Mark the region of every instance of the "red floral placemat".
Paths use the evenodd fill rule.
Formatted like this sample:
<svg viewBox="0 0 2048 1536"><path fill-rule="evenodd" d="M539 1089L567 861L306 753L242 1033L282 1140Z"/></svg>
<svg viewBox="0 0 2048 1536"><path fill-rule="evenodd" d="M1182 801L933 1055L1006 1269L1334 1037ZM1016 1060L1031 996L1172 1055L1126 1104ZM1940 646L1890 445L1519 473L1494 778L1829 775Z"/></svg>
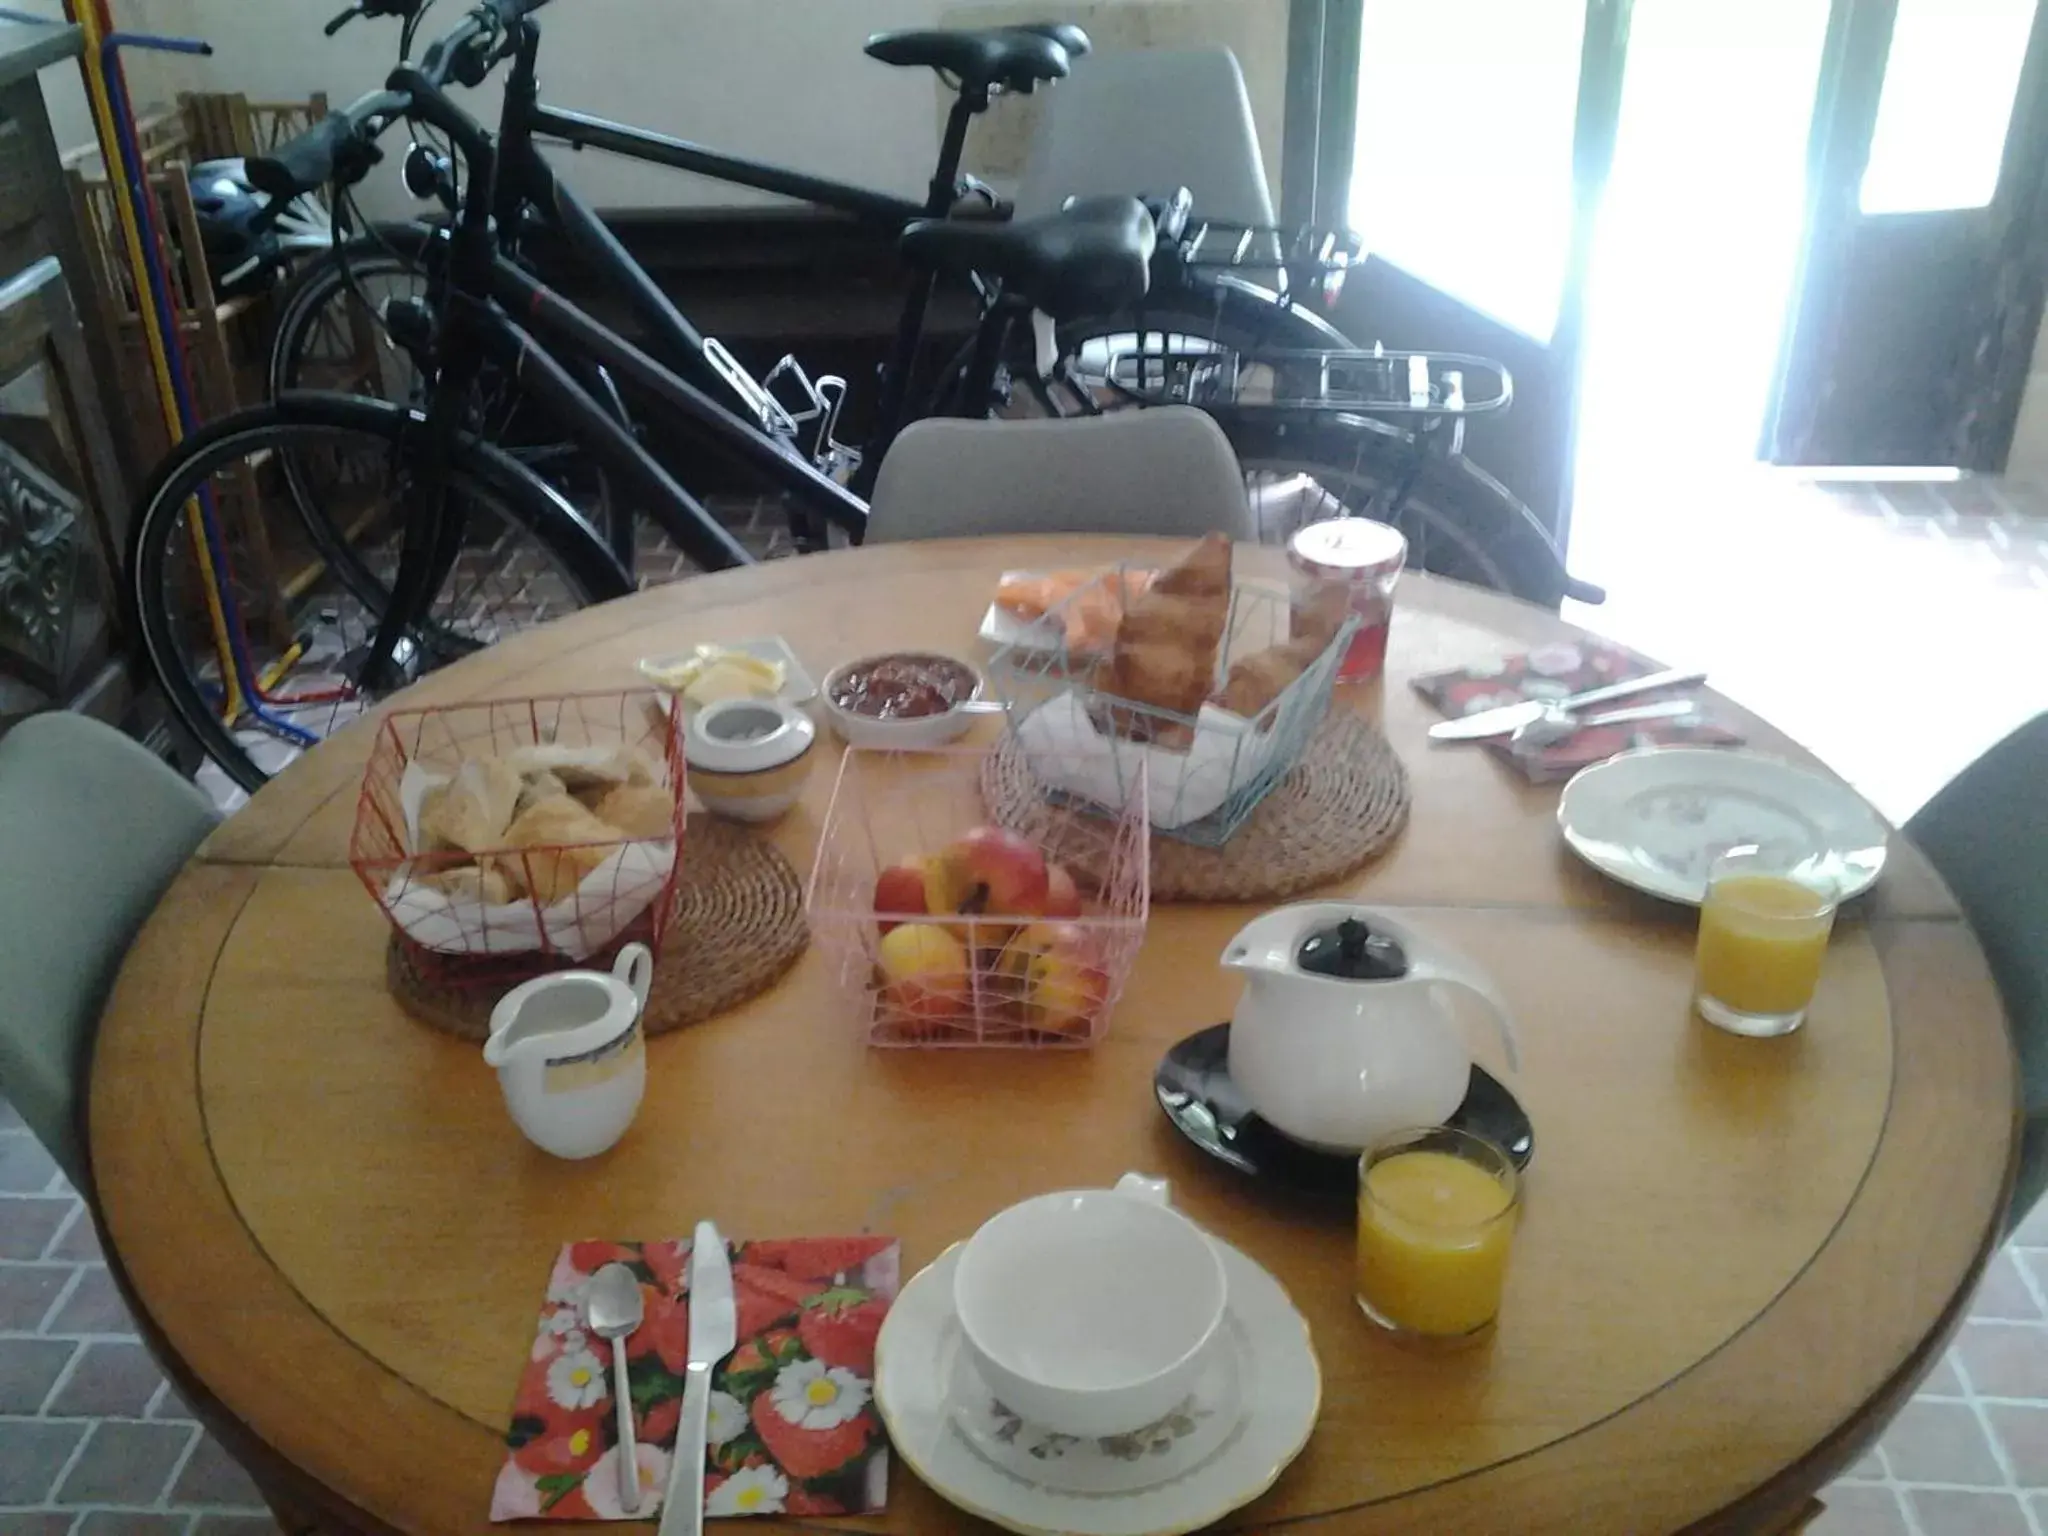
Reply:
<svg viewBox="0 0 2048 1536"><path fill-rule="evenodd" d="M714 1372L707 1449L707 1514L855 1514L881 1509L886 1496L887 1444L871 1401L875 1339L900 1282L900 1247L891 1237L859 1236L731 1243L739 1346ZM566 1245L558 1256L513 1406L507 1458L493 1490L491 1520L658 1519L679 1426L688 1348L687 1281L691 1243L686 1239L643 1243L582 1242ZM609 1345L587 1330L581 1307L590 1277L606 1263L627 1263L640 1278L646 1317L628 1344L627 1366L639 1447L641 1510L631 1517L622 1510Z"/></svg>
<svg viewBox="0 0 2048 1536"><path fill-rule="evenodd" d="M1660 664L1630 649L1609 642L1592 640L1546 646L1494 662L1414 678L1413 687L1448 717L1458 718L1532 699L1558 700L1611 683L1630 680L1661 670ZM1591 728L1543 747L1515 747L1505 738L1482 743L1535 783L1565 779L1587 766L1640 745L1735 746L1745 739L1707 704L1695 717L1669 721L1643 721ZM1686 694L1681 688L1624 699L1602 708L1620 709Z"/></svg>

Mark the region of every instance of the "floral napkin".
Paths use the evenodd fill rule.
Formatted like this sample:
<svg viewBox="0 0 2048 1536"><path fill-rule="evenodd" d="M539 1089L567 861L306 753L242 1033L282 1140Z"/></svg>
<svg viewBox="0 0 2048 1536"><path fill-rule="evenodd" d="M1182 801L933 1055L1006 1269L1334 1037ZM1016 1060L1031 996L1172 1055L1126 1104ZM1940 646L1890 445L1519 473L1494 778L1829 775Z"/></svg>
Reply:
<svg viewBox="0 0 2048 1536"><path fill-rule="evenodd" d="M706 1508L709 1515L769 1514L838 1515L875 1511L885 1504L888 1449L871 1401L875 1339L900 1283L900 1246L892 1237L854 1237L730 1243L738 1321L736 1350L714 1371L706 1458ZM577 1242L560 1250L513 1406L507 1457L492 1493L491 1520L658 1519L679 1427L688 1347L687 1281L691 1243L687 1239L655 1242ZM611 1380L611 1345L587 1331L581 1306L591 1275L614 1260L629 1265L640 1278L646 1317L626 1347L643 1497L637 1516L622 1511Z"/></svg>
<svg viewBox="0 0 2048 1536"><path fill-rule="evenodd" d="M1558 700L1606 684L1634 679L1662 669L1659 663L1611 642L1589 640L1583 643L1552 645L1490 663L1418 677L1412 685L1445 715L1456 718L1532 699ZM1515 747L1504 737L1483 743L1535 783L1569 778L1582 768L1635 747L1655 745L1732 746L1743 742L1742 734L1717 717L1712 703L1704 703L1698 715L1663 721L1639 721L1582 730L1560 742L1540 747ZM1591 711L1597 713L1684 696L1688 690L1664 690L1619 700Z"/></svg>

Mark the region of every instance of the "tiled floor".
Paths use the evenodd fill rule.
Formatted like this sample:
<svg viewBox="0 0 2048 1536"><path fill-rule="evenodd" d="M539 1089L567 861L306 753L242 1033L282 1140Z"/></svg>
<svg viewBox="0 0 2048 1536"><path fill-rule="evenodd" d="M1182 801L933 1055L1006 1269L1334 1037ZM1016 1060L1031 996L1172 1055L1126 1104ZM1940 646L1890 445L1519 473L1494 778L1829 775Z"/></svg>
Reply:
<svg viewBox="0 0 2048 1536"><path fill-rule="evenodd" d="M1710 666L1717 683L1803 739L1899 820L1978 750L2048 702L2048 496L2003 486L1815 488L1760 474L1691 483L1662 479L1655 496L1583 487L1577 569L1613 591L1608 607L1572 616L1660 655ZM187 1416L132 1338L77 1199L0 1102L0 1536L193 1535L269 1529L254 1488ZM1996 1260L1955 1345L1876 1448L1831 1490L1814 1536L2048 1536L2048 1208ZM734 519L763 553L783 553L774 518ZM641 569L654 580L687 573L682 558L650 544ZM1785 666L1787 656L1839 658L1829 674Z"/></svg>

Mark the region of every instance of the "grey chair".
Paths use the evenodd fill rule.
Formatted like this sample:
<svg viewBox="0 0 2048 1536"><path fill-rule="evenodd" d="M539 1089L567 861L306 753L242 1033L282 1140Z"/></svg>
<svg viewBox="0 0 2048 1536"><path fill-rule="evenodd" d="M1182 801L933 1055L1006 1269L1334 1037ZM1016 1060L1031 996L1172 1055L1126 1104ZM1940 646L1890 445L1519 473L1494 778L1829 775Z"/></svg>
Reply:
<svg viewBox="0 0 2048 1536"><path fill-rule="evenodd" d="M1047 533L1117 533L1196 537L1218 530L1241 542L1259 536L1241 469L1229 441L1211 417L1190 407L1174 406L1065 420L983 421L932 419L913 424L898 437L883 462L871 504L868 543L960 536Z"/></svg>
<svg viewBox="0 0 2048 1536"><path fill-rule="evenodd" d="M1946 785L1906 825L1905 832L1928 856L1956 896L1979 939L2005 1004L2022 1069L2026 1116L2020 1168L2008 1222L2017 1226L2048 1188L2048 714L2042 714L2006 736Z"/></svg>
<svg viewBox="0 0 2048 1536"><path fill-rule="evenodd" d="M102 1006L120 961L160 894L218 818L204 795L145 748L112 728L83 716L56 712L29 717L0 740L0 973L7 992L0 1018L0 1088L77 1189L92 1198L82 1118L91 1048Z"/></svg>

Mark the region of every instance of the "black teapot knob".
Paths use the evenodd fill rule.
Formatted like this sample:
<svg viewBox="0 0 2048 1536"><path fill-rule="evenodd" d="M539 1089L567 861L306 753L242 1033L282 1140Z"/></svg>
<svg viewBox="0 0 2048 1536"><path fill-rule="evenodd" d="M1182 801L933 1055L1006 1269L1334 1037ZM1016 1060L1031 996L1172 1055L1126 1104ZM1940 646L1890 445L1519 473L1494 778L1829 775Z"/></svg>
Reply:
<svg viewBox="0 0 2048 1536"><path fill-rule="evenodd" d="M1404 951L1392 937L1376 932L1363 920L1351 916L1306 938L1297 954L1297 965L1303 972L1341 979L1364 981L1397 980L1406 976L1410 967Z"/></svg>

